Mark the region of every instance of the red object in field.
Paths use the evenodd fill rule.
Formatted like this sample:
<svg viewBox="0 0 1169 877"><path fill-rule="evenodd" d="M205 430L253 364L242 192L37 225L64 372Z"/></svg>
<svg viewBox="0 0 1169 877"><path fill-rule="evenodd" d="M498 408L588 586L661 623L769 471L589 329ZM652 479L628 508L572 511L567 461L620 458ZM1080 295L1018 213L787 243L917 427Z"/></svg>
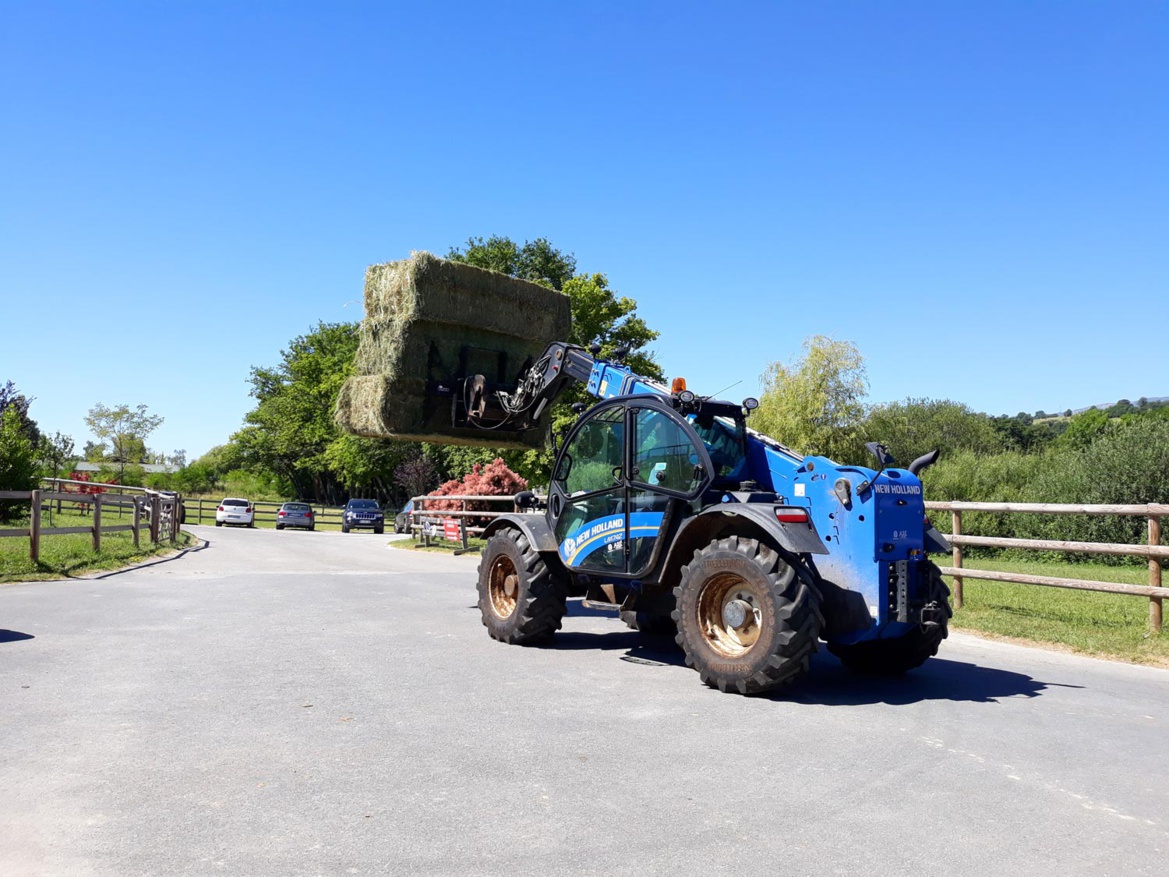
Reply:
<svg viewBox="0 0 1169 877"><path fill-rule="evenodd" d="M776 509L776 516L779 521L785 523L806 523L808 520L808 515L806 511L802 509Z"/></svg>
<svg viewBox="0 0 1169 877"><path fill-rule="evenodd" d="M444 521L444 538L450 541L460 541L461 539L459 523L457 519L447 517Z"/></svg>

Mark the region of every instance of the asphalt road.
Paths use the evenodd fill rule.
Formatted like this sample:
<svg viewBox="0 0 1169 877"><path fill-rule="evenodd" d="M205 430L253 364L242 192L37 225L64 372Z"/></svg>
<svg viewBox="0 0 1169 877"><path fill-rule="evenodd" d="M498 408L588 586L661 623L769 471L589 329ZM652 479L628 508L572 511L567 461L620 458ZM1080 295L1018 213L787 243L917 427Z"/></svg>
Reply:
<svg viewBox="0 0 1169 877"><path fill-rule="evenodd" d="M94 580L0 586L0 875L682 874L1165 874L1169 866L1169 673L951 635L938 658L899 681L857 679L822 652L805 682L772 698L745 698L706 689L667 644L632 633L611 617L574 609L552 648L513 648L488 639L473 603L476 560L387 549L384 535L192 528L211 544L174 560Z"/></svg>

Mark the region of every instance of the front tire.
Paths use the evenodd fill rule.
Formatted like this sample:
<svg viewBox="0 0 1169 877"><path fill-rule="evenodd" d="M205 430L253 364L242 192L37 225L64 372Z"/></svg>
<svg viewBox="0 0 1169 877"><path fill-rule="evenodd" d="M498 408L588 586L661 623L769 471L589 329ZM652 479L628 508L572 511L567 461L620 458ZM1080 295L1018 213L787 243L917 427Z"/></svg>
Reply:
<svg viewBox="0 0 1169 877"><path fill-rule="evenodd" d="M677 643L685 650L687 664L698 671L703 682L720 690L754 695L793 682L807 671L823 621L820 611L820 594L812 574L797 557L752 539L732 536L710 544L695 552L693 560L682 569L681 582L674 590L677 606L672 616L678 626Z"/></svg>
<svg viewBox="0 0 1169 877"><path fill-rule="evenodd" d="M940 644L948 635L948 620L953 615L949 603L950 593L937 566L926 560L928 581L926 600L927 608L932 608L933 619L919 625L908 633L895 639L880 639L851 644L828 644L828 650L837 657L850 669L860 674L874 676L898 676L918 667L937 654Z"/></svg>
<svg viewBox="0 0 1169 877"><path fill-rule="evenodd" d="M374 532L376 535L380 535L384 534L384 526L379 526L374 528Z"/></svg>
<svg viewBox="0 0 1169 877"><path fill-rule="evenodd" d="M343 524L341 526L341 531L342 533L346 533L350 532L350 528L347 525Z"/></svg>
<svg viewBox="0 0 1169 877"><path fill-rule="evenodd" d="M567 583L552 575L547 565L522 532L509 529L492 535L484 549L479 569L478 594L482 621L492 638L512 644L529 645L548 641L561 626L566 609Z"/></svg>

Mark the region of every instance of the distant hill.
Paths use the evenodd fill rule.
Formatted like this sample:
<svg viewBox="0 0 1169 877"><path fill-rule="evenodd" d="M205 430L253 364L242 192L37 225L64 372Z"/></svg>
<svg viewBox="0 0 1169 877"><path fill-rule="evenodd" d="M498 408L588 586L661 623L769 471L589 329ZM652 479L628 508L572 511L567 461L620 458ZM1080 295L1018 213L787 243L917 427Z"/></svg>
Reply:
<svg viewBox="0 0 1169 877"><path fill-rule="evenodd" d="M1105 410L1116 404L1118 400L1114 400L1109 402L1101 403L1080 408L1071 409L1074 415L1094 408L1096 409ZM1162 403L1169 402L1169 396L1165 397L1144 397L1147 403ZM1137 397L1130 400L1134 405L1140 397Z"/></svg>

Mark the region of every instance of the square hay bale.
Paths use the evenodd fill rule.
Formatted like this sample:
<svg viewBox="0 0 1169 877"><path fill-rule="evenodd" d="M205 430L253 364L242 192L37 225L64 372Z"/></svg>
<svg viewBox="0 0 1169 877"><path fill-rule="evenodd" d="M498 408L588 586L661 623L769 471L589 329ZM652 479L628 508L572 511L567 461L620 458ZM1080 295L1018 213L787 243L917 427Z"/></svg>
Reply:
<svg viewBox="0 0 1169 877"><path fill-rule="evenodd" d="M370 266L366 273L364 298L365 310L353 377L346 379L333 416L344 430L363 436L482 446L524 448L541 447L544 437L544 428L522 432L453 427L451 399L434 391L470 375L482 374L491 382L514 384L521 370L553 341L567 339L571 328L570 300L566 295L527 281L419 252L405 260Z"/></svg>

